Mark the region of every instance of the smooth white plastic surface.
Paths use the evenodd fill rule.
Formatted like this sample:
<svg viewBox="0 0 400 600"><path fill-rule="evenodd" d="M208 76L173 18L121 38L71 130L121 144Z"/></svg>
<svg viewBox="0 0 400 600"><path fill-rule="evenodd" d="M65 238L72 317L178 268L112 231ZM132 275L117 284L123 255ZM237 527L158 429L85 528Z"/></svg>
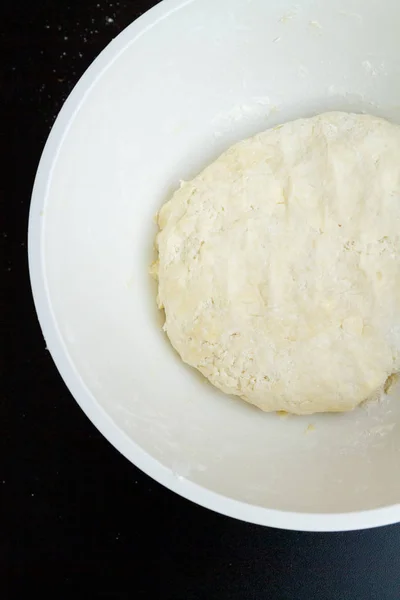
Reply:
<svg viewBox="0 0 400 600"><path fill-rule="evenodd" d="M29 259L35 303L47 345L66 383L83 410L109 441L137 466L173 491L212 509L247 521L283 528L309 530L342 530L369 527L400 521L400 394L396 393L379 403L359 408L351 414L285 418L260 412L239 400L224 396L181 362L161 331L161 317L156 310L155 287L148 274L156 228L152 217L182 180L193 176L233 142L281 122L330 110L364 111L400 122L400 8L398 0L300 0L294 5L283 0L166 0L128 27L94 62L64 105L46 145L34 187L29 226Z"/></svg>

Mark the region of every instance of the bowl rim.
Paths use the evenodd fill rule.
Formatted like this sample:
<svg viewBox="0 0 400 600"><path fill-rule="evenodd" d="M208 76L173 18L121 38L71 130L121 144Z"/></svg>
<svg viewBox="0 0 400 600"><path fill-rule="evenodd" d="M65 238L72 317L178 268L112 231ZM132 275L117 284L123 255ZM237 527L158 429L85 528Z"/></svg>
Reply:
<svg viewBox="0 0 400 600"><path fill-rule="evenodd" d="M108 414L98 403L81 378L73 363L60 333L52 307L47 283L43 252L44 228L43 209L46 203L53 172L60 150L75 116L96 82L123 52L140 37L159 22L195 0L163 0L132 23L115 38L98 56L77 83L61 109L45 145L38 167L32 192L28 228L28 259L31 285L35 307L46 344L56 366L69 390L82 410L107 440L132 463L152 478L172 491L195 503L222 514L251 523L283 529L320 532L357 530L392 524L400 522L400 504L363 511L344 513L306 513L283 511L253 505L224 496L176 475L148 454L117 426Z"/></svg>

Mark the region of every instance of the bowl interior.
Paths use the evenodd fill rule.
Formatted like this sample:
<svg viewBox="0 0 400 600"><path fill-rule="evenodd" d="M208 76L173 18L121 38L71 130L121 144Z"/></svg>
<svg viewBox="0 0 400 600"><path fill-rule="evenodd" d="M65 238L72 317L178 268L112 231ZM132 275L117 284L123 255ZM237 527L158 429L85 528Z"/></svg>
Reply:
<svg viewBox="0 0 400 600"><path fill-rule="evenodd" d="M225 397L179 360L161 330L162 322L155 305L155 286L147 272L153 258L154 214L183 178L189 179L233 142L284 121L329 110L365 111L400 122L400 13L397 0L384 0L385 11L377 0L303 0L295 6L280 0L199 0L162 3L123 33L85 75L62 111L39 170L31 211L31 264L33 285L45 338L68 385L95 423L103 418L102 430L115 444L122 437L126 455L160 480L155 470L165 471L181 493L194 482L200 495L208 490L245 504L249 521L254 507L299 513L296 528L302 528L301 514L359 512L400 503L400 396L395 392L382 402L362 407L350 414L284 418L265 414L236 399Z"/></svg>

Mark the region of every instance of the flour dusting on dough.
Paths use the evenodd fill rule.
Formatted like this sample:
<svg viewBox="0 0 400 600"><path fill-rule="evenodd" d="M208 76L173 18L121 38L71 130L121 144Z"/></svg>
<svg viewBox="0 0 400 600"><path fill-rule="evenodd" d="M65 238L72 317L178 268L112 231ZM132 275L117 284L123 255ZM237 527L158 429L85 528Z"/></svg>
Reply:
<svg viewBox="0 0 400 600"><path fill-rule="evenodd" d="M151 270L159 275L158 303L166 311L165 332L184 361L201 371L217 388L240 397L264 410L303 414L350 410L385 387L391 375L400 368L400 262L400 127L375 117L336 112L287 123L235 145L190 182L185 182L159 212L157 245L160 257Z"/></svg>

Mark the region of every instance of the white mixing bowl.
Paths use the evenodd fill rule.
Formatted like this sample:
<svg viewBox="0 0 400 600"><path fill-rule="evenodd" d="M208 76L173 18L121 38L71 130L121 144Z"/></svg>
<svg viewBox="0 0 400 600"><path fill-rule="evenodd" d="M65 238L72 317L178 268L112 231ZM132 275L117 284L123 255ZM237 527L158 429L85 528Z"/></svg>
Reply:
<svg viewBox="0 0 400 600"><path fill-rule="evenodd" d="M262 412L215 390L175 355L161 329L162 322L156 308L155 287L148 274L156 228L152 218L181 180L190 178L235 141L284 121L329 110L365 111L400 122L400 8L398 0L297 0L296 6L285 0L166 0L136 21L108 46L83 77L64 106L51 133L40 164L33 193L29 229L29 259L35 302L47 345L64 380L83 410L108 440L138 467L172 490L204 506L246 521L290 529L309 530L343 530L376 526L400 521L400 394L347 414L284 418Z"/></svg>

